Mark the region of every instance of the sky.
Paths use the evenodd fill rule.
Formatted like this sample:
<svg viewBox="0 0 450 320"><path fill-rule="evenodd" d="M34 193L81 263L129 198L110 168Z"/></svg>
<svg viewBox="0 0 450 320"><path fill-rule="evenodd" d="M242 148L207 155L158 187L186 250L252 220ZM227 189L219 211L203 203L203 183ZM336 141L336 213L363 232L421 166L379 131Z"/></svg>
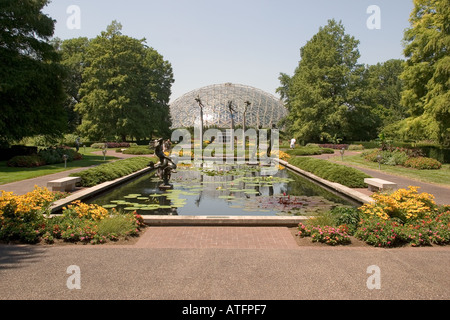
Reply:
<svg viewBox="0 0 450 320"><path fill-rule="evenodd" d="M56 21L54 37L65 39L81 37L96 38L114 20L122 23L122 34L139 39L146 38L147 45L158 51L172 65L175 81L172 87L172 101L193 90L209 85L229 82L251 86L277 96L276 91L280 84L278 78L281 72L292 76L300 60L300 49L331 19L342 22L346 33L360 41L358 48L361 55L359 63L371 65L391 59L404 59L402 42L404 30L409 27L409 17L413 7L413 0L219 0L54 0L42 11ZM367 10L376 5L379 11Z"/></svg>

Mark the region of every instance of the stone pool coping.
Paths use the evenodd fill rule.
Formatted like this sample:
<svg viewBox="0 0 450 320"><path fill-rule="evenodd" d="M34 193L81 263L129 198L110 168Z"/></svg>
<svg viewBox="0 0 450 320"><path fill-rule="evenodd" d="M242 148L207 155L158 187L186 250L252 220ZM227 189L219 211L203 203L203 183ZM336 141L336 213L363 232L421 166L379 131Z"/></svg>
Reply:
<svg viewBox="0 0 450 320"><path fill-rule="evenodd" d="M310 217L302 216L201 216L185 216L151 215L143 215L144 223L155 226L186 226L190 225L203 226L296 226L301 222L306 220ZM65 198L55 202L50 209L53 215L74 201L87 199L136 177L152 171L152 168L145 168L129 175L88 188L77 191ZM331 182L316 176L308 172L291 165L285 161L278 159L279 163L295 172L349 197L362 204L374 201L373 199L366 195L340 184Z"/></svg>
<svg viewBox="0 0 450 320"><path fill-rule="evenodd" d="M322 185L323 185L349 197L362 204L374 202L374 199L369 196L358 191L338 183L328 181L315 175L311 173L294 166L283 160L277 159L280 164L290 169L295 172L307 177L317 182Z"/></svg>

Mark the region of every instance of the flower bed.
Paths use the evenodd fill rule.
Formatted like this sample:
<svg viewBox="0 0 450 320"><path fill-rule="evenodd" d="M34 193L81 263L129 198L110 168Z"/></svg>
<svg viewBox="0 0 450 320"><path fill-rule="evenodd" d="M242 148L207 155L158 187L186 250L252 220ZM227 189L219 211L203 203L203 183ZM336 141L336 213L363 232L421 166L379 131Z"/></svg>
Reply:
<svg viewBox="0 0 450 320"><path fill-rule="evenodd" d="M142 218L134 213L121 214L114 210L110 211L97 205L89 205L76 201L63 209L63 213L58 216L50 217L50 207L53 202L65 196L65 194L57 192L51 192L45 188L36 187L34 191L23 195L15 195L11 192L2 191L0 199L0 241L5 242L34 243L44 242L53 243L57 240L68 242L76 242L96 244L112 241L137 235L144 225Z"/></svg>
<svg viewBox="0 0 450 320"><path fill-rule="evenodd" d="M374 150L362 153L362 156L367 160L373 162L379 162L378 156L381 156L381 164L389 165L394 166L398 165L411 168L422 170L434 170L439 169L443 166L439 161L428 157L424 157L419 149L415 149L395 148L396 149L384 150Z"/></svg>
<svg viewBox="0 0 450 320"><path fill-rule="evenodd" d="M365 205L357 209L357 216L353 210L333 211L331 226L323 225L316 225L317 217L307 224L298 224L298 235L304 237L311 237L313 241L318 241L332 245L343 244L348 244L347 236L351 235L373 246L380 247L393 247L405 245L415 246L438 245L445 245L450 243L450 206L436 206L432 195L425 193L417 193L418 187L410 187L406 189L400 189L391 194L377 194L373 196L375 203Z"/></svg>

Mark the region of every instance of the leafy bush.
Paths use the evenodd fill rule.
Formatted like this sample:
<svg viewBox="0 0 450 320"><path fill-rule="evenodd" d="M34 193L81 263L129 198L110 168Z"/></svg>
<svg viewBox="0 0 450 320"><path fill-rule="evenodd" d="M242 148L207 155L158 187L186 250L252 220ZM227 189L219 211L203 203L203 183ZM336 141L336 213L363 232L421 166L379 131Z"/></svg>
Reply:
<svg viewBox="0 0 450 320"><path fill-rule="evenodd" d="M404 166L406 167L410 167L416 169L423 170L427 170L440 169L443 165L438 161L434 159L425 157L418 157L416 158L411 158L406 161L405 160Z"/></svg>
<svg viewBox="0 0 450 320"><path fill-rule="evenodd" d="M35 155L23 156L18 156L14 157L7 162L7 165L11 167L36 167L40 166L60 163L64 163L63 155L67 155L67 160L68 162L82 159L82 155L74 150L70 148L66 147L54 147L41 150Z"/></svg>
<svg viewBox="0 0 450 320"><path fill-rule="evenodd" d="M364 182L364 178L369 178L370 176L359 170L347 166L334 163L325 160L308 157L297 157L289 160L289 163L301 169L312 173L324 179L344 185L351 188L364 188L368 186Z"/></svg>
<svg viewBox="0 0 450 320"><path fill-rule="evenodd" d="M353 144L349 146L348 149L348 150L352 151L359 150L363 150L365 149L363 145L361 144L357 145Z"/></svg>
<svg viewBox="0 0 450 320"><path fill-rule="evenodd" d="M154 151L152 150L147 146L133 146L135 147L130 147L123 151L123 154L142 155L147 155L154 154Z"/></svg>
<svg viewBox="0 0 450 320"><path fill-rule="evenodd" d="M300 223L298 227L298 235L302 237L311 237L313 242L319 242L324 243L330 245L340 245L349 244L351 241L349 236L344 229L340 228L336 228L331 226L315 226L311 227L307 225Z"/></svg>
<svg viewBox="0 0 450 320"><path fill-rule="evenodd" d="M92 143L90 147L94 149L103 149L105 147L105 143Z"/></svg>
<svg viewBox="0 0 450 320"><path fill-rule="evenodd" d="M382 153L383 159L382 163L393 166L400 165L404 165L404 164L409 158L409 157L406 152L398 150L395 150L391 152L389 151L383 151Z"/></svg>
<svg viewBox="0 0 450 320"><path fill-rule="evenodd" d="M132 146L137 146L137 144L136 143L120 142L108 142L104 143L95 143L91 144L91 148L98 149L103 149L106 145L106 147L111 149L124 148L128 148Z"/></svg>
<svg viewBox="0 0 450 320"><path fill-rule="evenodd" d="M45 232L40 239L47 243L53 243L58 239L68 242L77 242L95 244L100 244L109 241L116 241L122 238L137 236L144 225L142 218L135 213L118 213L114 209L106 216L100 220L93 220L87 217L73 217L72 212L63 211L63 214L47 220ZM75 207L79 204L74 204Z"/></svg>
<svg viewBox="0 0 450 320"><path fill-rule="evenodd" d="M355 237L366 242L371 245L379 247L393 247L398 245L402 242L402 238L398 235L401 231L401 226L398 222L390 220L385 220L378 217L373 217L366 219L362 219L359 224L358 228L355 233Z"/></svg>
<svg viewBox="0 0 450 320"><path fill-rule="evenodd" d="M361 220L355 235L358 239L362 240L371 245L379 247L393 247L405 244L413 246L422 246L435 244L440 245L445 245L450 243L450 211L444 207L439 210L431 210L421 219L417 219L409 221L403 224L397 220L391 219L384 219L377 217L367 217Z"/></svg>
<svg viewBox="0 0 450 320"><path fill-rule="evenodd" d="M3 191L0 200L0 240L7 241L18 241L28 243L34 243L38 242L40 237L44 231L45 227L45 222L44 215L48 214L51 203L65 196L65 194L58 192L51 192L45 188L36 187L33 191L23 195L16 195L12 192L7 192Z"/></svg>
<svg viewBox="0 0 450 320"><path fill-rule="evenodd" d="M347 229L347 233L351 235L356 231L358 224L360 220L360 214L358 209L353 207L334 207L331 211L334 221L334 225L343 227L344 225Z"/></svg>
<svg viewBox="0 0 450 320"><path fill-rule="evenodd" d="M79 242L96 244L105 242L109 240L116 240L122 237L135 236L144 225L143 218L135 213L118 213L113 208L112 213L97 205L89 205L76 201L64 209L61 215L50 217L50 207L53 202L67 195L59 192L51 192L45 188L36 187L33 191L23 195L15 195L11 192L2 191L0 199L0 241L26 243L37 243L41 241L52 243L57 239L72 242Z"/></svg>
<svg viewBox="0 0 450 320"><path fill-rule="evenodd" d="M308 147L302 147L298 148L286 150L286 153L293 156L299 156L316 155L320 155L325 153L328 154L334 154L334 150L330 148L309 147Z"/></svg>
<svg viewBox="0 0 450 320"><path fill-rule="evenodd" d="M337 150L342 150L343 148L347 150L349 146L348 144L319 144L319 147L324 148L329 148Z"/></svg>
<svg viewBox="0 0 450 320"><path fill-rule="evenodd" d="M37 167L42 166L46 164L44 160L40 157L36 155L31 155L33 156L16 156L11 159L7 162L7 166L12 167L28 167L26 168Z"/></svg>
<svg viewBox="0 0 450 320"><path fill-rule="evenodd" d="M390 194L386 193L376 193L371 196L376 202L363 205L360 209L363 214L367 216L376 216L381 219L387 220L391 218L399 219L402 223L412 219L416 219L422 217L431 210L437 207L432 194L424 193L420 194L416 191L420 188L411 186L407 189L399 189Z"/></svg>
<svg viewBox="0 0 450 320"><path fill-rule="evenodd" d="M145 168L147 166L151 159L144 157L136 157L134 158L126 159L104 164L76 173L71 174L70 176L76 176L82 178L81 185L85 187L91 187L104 182L114 180Z"/></svg>
<svg viewBox="0 0 450 320"><path fill-rule="evenodd" d="M405 243L406 242L413 246L419 246L435 244L442 245L450 243L450 212L449 210L441 212L431 212L426 218L417 220L412 223L407 224L406 223L399 233Z"/></svg>
<svg viewBox="0 0 450 320"><path fill-rule="evenodd" d="M423 157L423 152L419 149L415 149L393 148L395 149L383 150L385 151L378 150L374 150L362 153L362 156L367 160L373 162L378 162L378 155L382 155L381 163L387 165L401 165L405 167L409 167L421 170L426 169L440 169L443 165L438 161L431 158Z"/></svg>
<svg viewBox="0 0 450 320"><path fill-rule="evenodd" d="M69 162L82 159L82 155L74 150L68 147L52 147L54 148L49 148L39 151L38 155L44 160L46 164L52 164L63 163L64 161L63 156L67 154L67 161Z"/></svg>

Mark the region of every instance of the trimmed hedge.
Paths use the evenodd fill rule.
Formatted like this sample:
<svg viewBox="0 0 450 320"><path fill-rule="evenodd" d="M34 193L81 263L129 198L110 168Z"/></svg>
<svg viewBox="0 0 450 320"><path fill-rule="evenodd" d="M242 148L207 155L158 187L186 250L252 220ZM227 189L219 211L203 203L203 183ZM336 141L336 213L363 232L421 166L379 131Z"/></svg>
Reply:
<svg viewBox="0 0 450 320"><path fill-rule="evenodd" d="M124 176L128 175L145 168L149 163L153 159L146 157L136 157L134 158L126 159L100 165L96 167L92 168L76 173L71 174L71 176L81 177L81 185L84 187L91 187L107 181L111 181Z"/></svg>
<svg viewBox="0 0 450 320"><path fill-rule="evenodd" d="M334 150L330 148L309 147L299 147L301 148L289 149L284 152L292 156L300 156L313 155L330 154L334 154Z"/></svg>
<svg viewBox="0 0 450 320"><path fill-rule="evenodd" d="M91 148L98 149L103 149L105 146L106 144L106 147L111 149L122 148L128 148L133 146L137 146L137 144L136 143L120 142L107 142L105 143L95 143L91 144Z"/></svg>
<svg viewBox="0 0 450 320"><path fill-rule="evenodd" d="M364 179L372 177L357 169L323 160L309 157L300 157L298 158L290 158L289 163L301 169L309 172L317 176L332 182L335 182L351 188L366 188L367 184L364 183Z"/></svg>
<svg viewBox="0 0 450 320"><path fill-rule="evenodd" d="M434 146L426 146L418 145L417 147L420 149L425 156L437 160L442 163L450 163L450 149L442 148Z"/></svg>
<svg viewBox="0 0 450 320"><path fill-rule="evenodd" d="M122 152L123 154L142 155L149 155L154 154L154 150L152 150L147 146L133 146L126 149Z"/></svg>

